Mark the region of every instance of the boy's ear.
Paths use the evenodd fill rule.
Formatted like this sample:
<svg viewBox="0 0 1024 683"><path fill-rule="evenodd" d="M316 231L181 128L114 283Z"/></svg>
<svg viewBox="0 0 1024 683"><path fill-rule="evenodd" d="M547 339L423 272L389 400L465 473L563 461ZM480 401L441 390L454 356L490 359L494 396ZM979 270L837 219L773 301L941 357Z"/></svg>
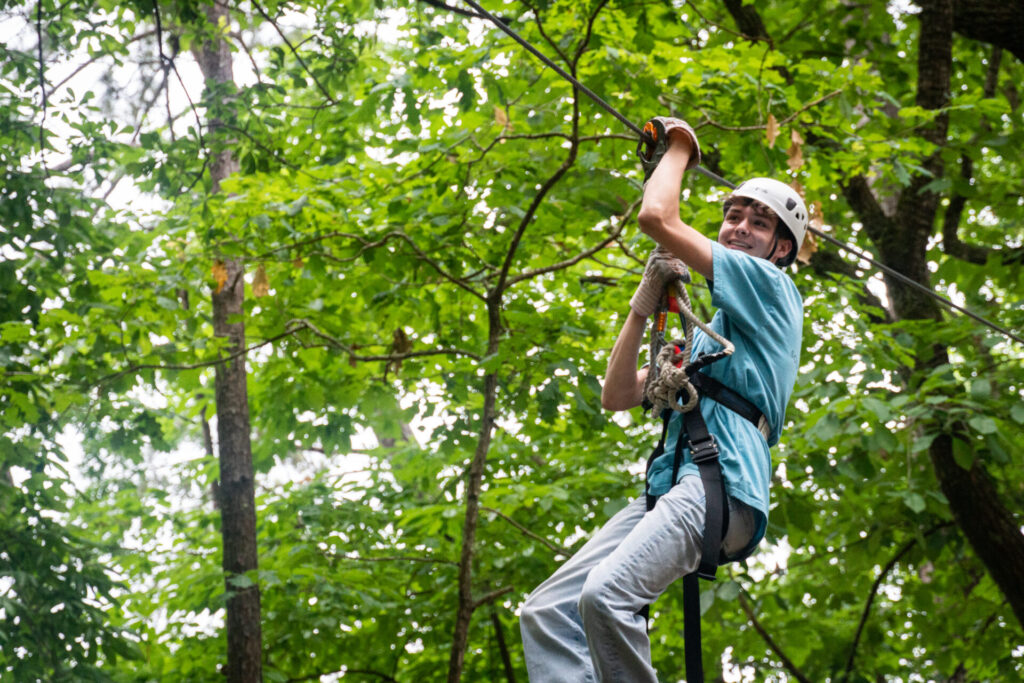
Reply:
<svg viewBox="0 0 1024 683"><path fill-rule="evenodd" d="M779 261L784 259L791 253L794 248L794 244L793 240L787 237L779 237L774 251L771 257L773 263L778 264Z"/></svg>

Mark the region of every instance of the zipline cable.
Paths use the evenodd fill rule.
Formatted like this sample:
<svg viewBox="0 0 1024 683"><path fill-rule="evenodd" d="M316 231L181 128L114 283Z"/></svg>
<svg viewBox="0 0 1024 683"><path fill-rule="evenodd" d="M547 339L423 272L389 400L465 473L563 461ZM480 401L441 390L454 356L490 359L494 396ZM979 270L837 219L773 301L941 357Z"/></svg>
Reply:
<svg viewBox="0 0 1024 683"><path fill-rule="evenodd" d="M473 0L463 0L480 14L488 19L546 65L583 92L595 102L611 114L642 139L645 137L641 128L636 125L577 79L563 69L510 28L500 19L486 10ZM726 179L699 165L692 169L721 184L733 187Z"/></svg>
<svg viewBox="0 0 1024 683"><path fill-rule="evenodd" d="M809 225L808 230L842 250L863 260L902 283L924 293L951 308L1019 343L1024 344L1024 338L960 306L900 272L876 260L859 248L843 242ZM509 27L500 19L486 10L473 0L462 0L481 15L485 17L555 72L575 86L641 138L645 137L642 130L612 106L524 39ZM691 169L730 189L736 189L737 185L699 165Z"/></svg>

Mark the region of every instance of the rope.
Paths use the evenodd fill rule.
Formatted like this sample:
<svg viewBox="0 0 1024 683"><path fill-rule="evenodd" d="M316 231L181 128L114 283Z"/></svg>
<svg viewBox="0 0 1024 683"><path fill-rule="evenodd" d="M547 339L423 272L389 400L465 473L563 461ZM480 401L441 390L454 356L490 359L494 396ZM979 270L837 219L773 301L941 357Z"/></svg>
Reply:
<svg viewBox="0 0 1024 683"><path fill-rule="evenodd" d="M869 256L861 249L836 239L813 227L808 226L809 231L836 246L846 252L854 255L906 285L923 293L962 314L1014 341L1024 345L1024 338L956 304L927 287ZM488 19L546 65L577 88L643 139L643 131L613 107L542 53L498 18L483 8L474 0L463 0L482 16ZM737 185L699 165L692 169L721 185L735 190Z"/></svg>
<svg viewBox="0 0 1024 683"><path fill-rule="evenodd" d="M675 351L676 342L665 344L663 323L668 310L666 305L659 311L652 326L651 363L644 389L645 396L653 405L652 415L658 416L667 408L682 413L689 412L698 405L698 392L691 382L688 373L693 367L691 356L694 345L694 327L698 328L723 347L720 352L699 358L697 362L703 365L732 354L735 348L733 344L702 321L693 313L691 302L684 286L672 282L667 289L667 296L674 296L684 327L684 338L679 345L682 349L679 353ZM681 403L677 398L681 392L686 401Z"/></svg>

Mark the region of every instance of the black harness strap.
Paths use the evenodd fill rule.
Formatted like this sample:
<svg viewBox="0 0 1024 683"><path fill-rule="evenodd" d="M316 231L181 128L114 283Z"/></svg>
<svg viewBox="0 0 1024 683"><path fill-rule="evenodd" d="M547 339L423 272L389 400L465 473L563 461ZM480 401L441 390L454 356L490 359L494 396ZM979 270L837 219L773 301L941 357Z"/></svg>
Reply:
<svg viewBox="0 0 1024 683"><path fill-rule="evenodd" d="M698 467L705 495L706 516L700 563L696 571L683 577L684 641L686 676L687 683L704 683L702 662L699 578L715 581L718 565L727 562L721 546L729 524L729 511L724 480L719 461L719 450L714 435L710 434L699 407L682 415L692 462ZM763 418L760 410L744 397L713 378L700 372L693 366L697 363L688 366L688 377L700 395L720 403L758 427ZM671 411L665 411L661 438L647 462L648 471L655 460L663 454ZM683 438L678 438L674 450L671 482L674 486L683 461ZM648 483L645 487L647 510L654 509L658 497L651 495ZM640 612L646 619L650 608L646 605Z"/></svg>
<svg viewBox="0 0 1024 683"><path fill-rule="evenodd" d="M760 429L760 424L763 416L760 410L753 403L737 392L705 373L696 372L689 375L691 383L697 389L701 397L707 397L728 408L753 424L756 428Z"/></svg>

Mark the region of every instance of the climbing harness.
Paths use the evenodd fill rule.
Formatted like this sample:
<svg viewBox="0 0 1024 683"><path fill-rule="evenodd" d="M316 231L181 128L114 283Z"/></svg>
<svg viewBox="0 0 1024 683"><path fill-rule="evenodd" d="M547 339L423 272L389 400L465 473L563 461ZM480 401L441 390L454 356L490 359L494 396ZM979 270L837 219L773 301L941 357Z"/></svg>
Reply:
<svg viewBox="0 0 1024 683"><path fill-rule="evenodd" d="M843 242L811 226L807 226L809 231L838 248L868 263L901 283L922 293L1012 340L1024 345L1024 338L953 302L900 272L876 260L858 247ZM574 77L563 69L510 28L500 19L483 8L474 0L462 0L481 16L485 17L555 72L589 97L632 131L637 134L641 141L649 140L649 135ZM731 189L736 189L737 185L698 164L692 169L717 183Z"/></svg>
<svg viewBox="0 0 1024 683"><path fill-rule="evenodd" d="M658 310L652 318L649 369L644 388L644 406L662 419L662 432L658 443L647 462L647 471L664 452L669 423L674 412L681 412L691 461L697 466L705 496L705 523L700 563L696 571L683 577L684 645L687 682L703 682L701 640L699 579L715 580L718 565L729 561L720 549L729 524L729 512L716 439L709 431L700 410L700 397L713 400L736 412L749 421L767 438L770 432L767 422L759 409L739 394L699 370L734 353L734 345L694 315L684 283L689 281L688 276L665 272L666 290ZM722 347L720 351L692 356L696 326ZM684 331L684 339L669 343L664 339L669 312L677 312ZM684 439L680 435L675 444L672 462L671 485L675 485L683 460ZM649 480L645 486L646 507L649 512L657 504L657 496L650 494ZM645 607L641 612L646 619L650 607Z"/></svg>

